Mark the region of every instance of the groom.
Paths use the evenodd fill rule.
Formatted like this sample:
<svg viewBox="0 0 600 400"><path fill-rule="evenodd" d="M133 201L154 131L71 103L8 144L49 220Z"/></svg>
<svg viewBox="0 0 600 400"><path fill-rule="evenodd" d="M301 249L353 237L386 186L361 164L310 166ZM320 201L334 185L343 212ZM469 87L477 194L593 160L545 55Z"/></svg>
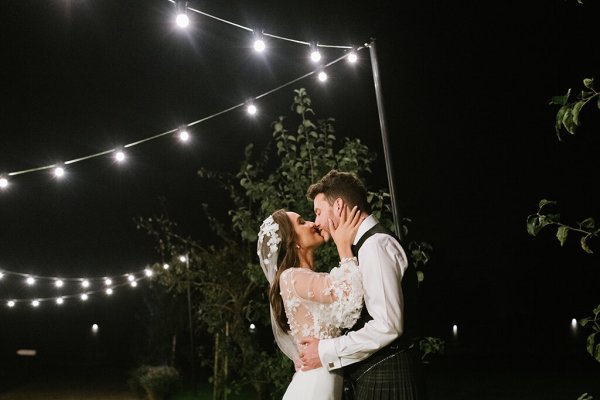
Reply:
<svg viewBox="0 0 600 400"><path fill-rule="evenodd" d="M341 213L345 205L358 206L363 220L354 239L353 252L358 257L365 293L363 314L354 327L345 335L331 339L304 338L300 343L302 350L300 355L304 371L324 366L331 371L343 367L345 382L345 398L360 400L383 398L402 400L420 400L427 399L422 378L418 346L416 342L416 302L417 282L416 271L408 262L406 255L397 238L371 215L367 197L367 190L360 180L352 174L333 170L307 189L307 199L314 201L315 223L326 240L330 239L329 227L330 219L335 228L339 222Z"/></svg>

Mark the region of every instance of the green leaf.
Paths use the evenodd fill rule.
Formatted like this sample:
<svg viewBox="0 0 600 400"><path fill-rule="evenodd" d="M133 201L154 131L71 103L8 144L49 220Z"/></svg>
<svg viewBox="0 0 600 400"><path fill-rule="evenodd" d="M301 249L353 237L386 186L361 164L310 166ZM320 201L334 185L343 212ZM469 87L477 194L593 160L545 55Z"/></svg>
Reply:
<svg viewBox="0 0 600 400"><path fill-rule="evenodd" d="M599 110L600 108L600 96L598 96L597 106Z"/></svg>
<svg viewBox="0 0 600 400"><path fill-rule="evenodd" d="M537 236L537 235L543 226L541 226L540 222L539 215L535 214L533 214L527 217L527 232L532 236Z"/></svg>
<svg viewBox="0 0 600 400"><path fill-rule="evenodd" d="M593 319L589 318L583 318L578 321L581 326L584 327Z"/></svg>
<svg viewBox="0 0 600 400"><path fill-rule="evenodd" d="M583 250L590 254L593 254L593 252L586 243L588 236L584 236L582 237L581 238L580 243Z"/></svg>
<svg viewBox="0 0 600 400"><path fill-rule="evenodd" d="M424 279L424 273L421 271L417 271L417 275L418 281L419 283L423 281Z"/></svg>
<svg viewBox="0 0 600 400"><path fill-rule="evenodd" d="M567 104L569 96L570 96L571 89L568 89L567 93L565 95L561 96L553 96L550 103L552 105L559 105L563 106Z"/></svg>
<svg viewBox="0 0 600 400"><path fill-rule="evenodd" d="M567 238L569 228L565 226L560 226L557 230L557 235L556 233L557 238L562 246L563 246Z"/></svg>
<svg viewBox="0 0 600 400"><path fill-rule="evenodd" d="M600 303L593 311L594 314L596 315L600 314Z"/></svg>
<svg viewBox="0 0 600 400"><path fill-rule="evenodd" d="M587 343L587 349L590 354L593 357L598 361L600 362L600 343L598 343L597 344L595 336L600 332L596 332L588 336Z"/></svg>
<svg viewBox="0 0 600 400"><path fill-rule="evenodd" d="M541 199L538 205L539 210L540 210L545 206L549 204L557 204L557 202L555 201L545 199Z"/></svg>
<svg viewBox="0 0 600 400"><path fill-rule="evenodd" d="M593 91L593 86L594 80L593 78L585 78L583 81L584 86L589 89L592 89Z"/></svg>
<svg viewBox="0 0 600 400"><path fill-rule="evenodd" d="M586 229L593 230L595 227L595 221L594 219L590 217L591 218L587 218L583 221L579 223L579 224L582 229Z"/></svg>
<svg viewBox="0 0 600 400"><path fill-rule="evenodd" d="M576 126L580 126L580 122L579 117L580 112L585 103L585 101L579 101L573 106L572 113L573 122Z"/></svg>
<svg viewBox="0 0 600 400"><path fill-rule="evenodd" d="M563 116L562 120L562 124L567 131L573 135L575 134L575 130L576 126L574 123L573 118L572 108L570 105L566 110L564 115Z"/></svg>

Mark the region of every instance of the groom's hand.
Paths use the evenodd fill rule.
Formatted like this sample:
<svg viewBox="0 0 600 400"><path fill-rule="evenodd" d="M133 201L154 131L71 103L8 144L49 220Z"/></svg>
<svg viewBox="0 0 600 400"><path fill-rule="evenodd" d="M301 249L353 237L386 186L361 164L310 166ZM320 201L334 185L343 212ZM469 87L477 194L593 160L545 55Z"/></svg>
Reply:
<svg viewBox="0 0 600 400"><path fill-rule="evenodd" d="M322 367L321 361L319 357L318 350L319 339L315 338L302 338L299 343L301 350L300 354L300 358L302 365L301 371L306 371Z"/></svg>

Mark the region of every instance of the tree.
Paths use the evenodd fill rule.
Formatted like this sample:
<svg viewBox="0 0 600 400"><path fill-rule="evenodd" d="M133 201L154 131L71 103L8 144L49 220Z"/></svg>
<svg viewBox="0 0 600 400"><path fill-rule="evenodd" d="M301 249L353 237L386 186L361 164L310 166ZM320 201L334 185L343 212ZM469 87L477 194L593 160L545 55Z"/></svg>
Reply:
<svg viewBox="0 0 600 400"><path fill-rule="evenodd" d="M153 236L157 243L157 248L164 260L172 260L170 269L165 270L159 265L155 266L159 283L171 291L180 293L191 287L193 291L194 314L198 329L207 330L214 338L214 357L204 359L213 367L214 399L226 398L228 394L250 384L260 398L280 398L293 372L293 365L274 346L270 326L266 282L256 256L256 242L258 230L263 219L279 208L287 208L305 216L312 215L312 206L305 196L307 187L333 168L354 173L364 179L371 171L370 167L376 156L358 139L344 139L338 145L333 118L316 119L311 99L305 89L296 89L291 108L292 114L298 121L295 129L289 128L289 119L280 115L272 124L274 140L261 151L256 151L252 143L246 147L244 160L236 174L201 169L198 173L201 178L218 185L225 190L232 202L228 221L222 222L211 216L208 205L203 206L219 242L207 247L193 239L181 237L176 231L176 224L163 214L157 217L139 219L139 226ZM389 227L393 227L389 194L383 189L369 191L369 201L376 216ZM409 255L413 260L422 282L424 276L423 269L430 257L431 247L428 243L410 242ZM338 263L334 246L324 246L318 250L319 271ZM424 339L424 356L442 350L443 341ZM176 260L180 254L188 254L189 267Z"/></svg>

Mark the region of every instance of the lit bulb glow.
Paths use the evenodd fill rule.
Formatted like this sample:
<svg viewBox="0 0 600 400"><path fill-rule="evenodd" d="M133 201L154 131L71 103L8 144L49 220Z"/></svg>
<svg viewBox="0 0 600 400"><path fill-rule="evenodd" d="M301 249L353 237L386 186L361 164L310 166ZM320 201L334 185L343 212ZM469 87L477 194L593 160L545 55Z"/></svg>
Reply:
<svg viewBox="0 0 600 400"><path fill-rule="evenodd" d="M7 306L10 308L14 307L16 304L17 303L13 300L9 300L7 303Z"/></svg>
<svg viewBox="0 0 600 400"><path fill-rule="evenodd" d="M113 289L111 288L107 288L105 292L106 292L107 295L112 295L113 293Z"/></svg>
<svg viewBox="0 0 600 400"><path fill-rule="evenodd" d="M577 327L577 321L574 317L571 322L571 327L574 329L578 328Z"/></svg>
<svg viewBox="0 0 600 400"><path fill-rule="evenodd" d="M35 279L32 277L27 277L26 281L27 285L31 286L35 284Z"/></svg>
<svg viewBox="0 0 600 400"><path fill-rule="evenodd" d="M253 115L255 115L257 112L257 107L255 105L251 104L249 106L248 104L247 110L248 114Z"/></svg>
<svg viewBox="0 0 600 400"><path fill-rule="evenodd" d="M0 189L4 189L8 187L8 179L3 177L1 178L0 179Z"/></svg>
<svg viewBox="0 0 600 400"><path fill-rule="evenodd" d="M59 288L63 287L64 283L61 279L55 281L55 285L58 289Z"/></svg>
<svg viewBox="0 0 600 400"><path fill-rule="evenodd" d="M145 269L144 272L147 277L149 277L153 276L153 271L149 269Z"/></svg>
<svg viewBox="0 0 600 400"><path fill-rule="evenodd" d="M458 332L458 329L456 324L454 324L452 329L453 335L455 335L456 336Z"/></svg>
<svg viewBox="0 0 600 400"><path fill-rule="evenodd" d="M130 273L127 277L127 279L131 282L135 280L135 277L132 275Z"/></svg>
<svg viewBox="0 0 600 400"><path fill-rule="evenodd" d="M106 278L104 281L105 285L108 286L112 285L112 280L110 278Z"/></svg>
<svg viewBox="0 0 600 400"><path fill-rule="evenodd" d="M188 134L187 130L181 130L179 133L179 139L183 142L185 142L189 141L190 137L189 132Z"/></svg>
<svg viewBox="0 0 600 400"><path fill-rule="evenodd" d="M54 173L55 177L60 178L64 176L65 172L64 168L60 167L56 167L54 170Z"/></svg>
<svg viewBox="0 0 600 400"><path fill-rule="evenodd" d="M265 50L266 46L265 42L261 39L257 39L254 43L254 49L258 52L262 52Z"/></svg>
<svg viewBox="0 0 600 400"><path fill-rule="evenodd" d="M348 54L347 58L348 62L352 63L356 63L357 59L357 54L354 52L352 52Z"/></svg>
<svg viewBox="0 0 600 400"><path fill-rule="evenodd" d="M92 332L94 333L97 333L99 329L99 328L98 324L93 324L91 330L92 328Z"/></svg>
<svg viewBox="0 0 600 400"><path fill-rule="evenodd" d="M328 77L326 73L323 71L322 71L318 73L318 77L319 81L324 82L326 81Z"/></svg>
<svg viewBox="0 0 600 400"><path fill-rule="evenodd" d="M0 272L0 280L4 277L4 273Z"/></svg>
<svg viewBox="0 0 600 400"><path fill-rule="evenodd" d="M162 266L164 270L168 270L170 266L168 265L170 264L164 263L166 264L162 264L164 265Z"/></svg>
<svg viewBox="0 0 600 400"><path fill-rule="evenodd" d="M56 304L61 305L64 303L64 299L61 297L60 297L56 299Z"/></svg>
<svg viewBox="0 0 600 400"><path fill-rule="evenodd" d="M131 284L132 287L137 287L137 282L136 281L132 281Z"/></svg>
<svg viewBox="0 0 600 400"><path fill-rule="evenodd" d="M176 22L177 26L182 27L180 28L185 28L189 26L189 18L186 13L180 12L176 17Z"/></svg>
<svg viewBox="0 0 600 400"><path fill-rule="evenodd" d="M34 307L38 307L40 305L40 301L38 300L33 300L31 304Z"/></svg>
<svg viewBox="0 0 600 400"><path fill-rule="evenodd" d="M311 60L314 62L319 62L321 59L321 55L319 51L317 50L313 50L310 55Z"/></svg>
<svg viewBox="0 0 600 400"><path fill-rule="evenodd" d="M90 282L87 280L83 280L81 284L83 286L81 287L88 288L90 286Z"/></svg>
<svg viewBox="0 0 600 400"><path fill-rule="evenodd" d="M124 161L126 157L124 152L122 151L117 151L115 154L115 158L117 162L122 162Z"/></svg>
<svg viewBox="0 0 600 400"><path fill-rule="evenodd" d="M84 301L88 300L89 297L88 294L85 293L80 296L80 297L82 301Z"/></svg>

